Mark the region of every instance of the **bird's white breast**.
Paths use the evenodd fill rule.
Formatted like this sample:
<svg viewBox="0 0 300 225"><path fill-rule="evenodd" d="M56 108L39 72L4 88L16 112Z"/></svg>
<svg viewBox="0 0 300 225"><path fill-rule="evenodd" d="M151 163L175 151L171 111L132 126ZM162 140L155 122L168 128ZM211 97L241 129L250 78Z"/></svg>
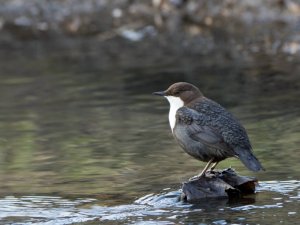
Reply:
<svg viewBox="0 0 300 225"><path fill-rule="evenodd" d="M170 96L166 96L166 97L170 104L169 119L170 126L173 133L173 130L175 126L176 121L176 117L175 116L178 109L184 106L184 102L178 97Z"/></svg>

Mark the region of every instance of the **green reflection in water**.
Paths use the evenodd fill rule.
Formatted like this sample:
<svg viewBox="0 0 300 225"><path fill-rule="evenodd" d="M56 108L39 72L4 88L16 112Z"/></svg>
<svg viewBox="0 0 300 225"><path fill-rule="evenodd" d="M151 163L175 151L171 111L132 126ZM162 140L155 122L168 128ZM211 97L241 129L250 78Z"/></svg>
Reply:
<svg viewBox="0 0 300 225"><path fill-rule="evenodd" d="M20 69L9 63L12 58L4 59L1 63L4 69L1 74L0 87L0 191L3 195L11 193L37 194L42 193L56 193L60 195L77 194L91 195L100 194L107 194L106 204L122 202L170 187L179 187L181 182L196 174L203 168L204 164L191 158L180 149L172 138L167 119L168 102L152 97L150 93L166 87L175 80L186 80L199 85L205 94L223 104L241 120L247 129L257 155L268 171L257 174L250 173L237 159L229 159L219 164L220 168L232 166L245 175L255 175L261 180L276 180L299 179L300 170L298 163L300 159L299 152L300 123L298 98L299 90L288 85L299 85L299 79L292 76L291 80L277 80L285 75L269 77L266 83L260 75L266 68L256 64L246 69L243 65L233 68L222 65L213 68L204 64L195 66L193 61L182 69L176 61L172 64L148 66L145 70L124 69L120 71L113 67L109 70L102 70L97 65L97 60L88 61L82 56L71 51L60 55L52 51L40 57L20 57L14 59ZM297 73L283 66L284 73ZM287 87L278 92L278 86L283 84ZM63 56L70 60L62 63ZM275 69L270 66L270 75Z"/></svg>

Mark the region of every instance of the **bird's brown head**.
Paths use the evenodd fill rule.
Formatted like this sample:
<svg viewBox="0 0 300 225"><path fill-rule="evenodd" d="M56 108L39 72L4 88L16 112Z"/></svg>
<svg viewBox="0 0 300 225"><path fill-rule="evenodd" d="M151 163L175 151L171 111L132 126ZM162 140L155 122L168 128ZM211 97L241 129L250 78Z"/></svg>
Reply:
<svg viewBox="0 0 300 225"><path fill-rule="evenodd" d="M172 84L167 90L158 92L156 92L152 93L156 95L164 96L170 100L170 98L180 98L180 100L182 100L184 104L185 105L202 96L204 96L203 95L198 88L191 84L186 82L179 82Z"/></svg>

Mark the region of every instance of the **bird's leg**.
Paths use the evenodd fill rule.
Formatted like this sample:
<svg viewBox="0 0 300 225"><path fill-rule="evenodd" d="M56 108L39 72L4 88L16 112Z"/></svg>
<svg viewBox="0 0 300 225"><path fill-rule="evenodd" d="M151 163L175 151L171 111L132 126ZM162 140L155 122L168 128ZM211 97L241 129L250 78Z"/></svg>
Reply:
<svg viewBox="0 0 300 225"><path fill-rule="evenodd" d="M200 174L197 176L199 177L203 176L208 169L209 167L212 163L214 159L213 157L207 164Z"/></svg>
<svg viewBox="0 0 300 225"><path fill-rule="evenodd" d="M209 167L212 163L214 159L213 157L206 165L204 169L203 169L201 173L196 176L193 177L189 179L190 181L198 179L204 175L205 175L205 173L208 169ZM215 163L213 166L214 166L217 164Z"/></svg>
<svg viewBox="0 0 300 225"><path fill-rule="evenodd" d="M213 171L219 162L215 162L210 169L210 171Z"/></svg>

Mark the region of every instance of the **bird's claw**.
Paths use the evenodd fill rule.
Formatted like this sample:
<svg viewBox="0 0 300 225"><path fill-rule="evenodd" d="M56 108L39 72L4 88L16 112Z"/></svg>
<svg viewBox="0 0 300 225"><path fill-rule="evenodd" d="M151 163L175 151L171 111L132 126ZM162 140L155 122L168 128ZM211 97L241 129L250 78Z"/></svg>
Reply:
<svg viewBox="0 0 300 225"><path fill-rule="evenodd" d="M200 174L195 176L194 176L189 179L189 181L193 181L201 179L200 178L205 176L205 174L200 175L202 174Z"/></svg>

